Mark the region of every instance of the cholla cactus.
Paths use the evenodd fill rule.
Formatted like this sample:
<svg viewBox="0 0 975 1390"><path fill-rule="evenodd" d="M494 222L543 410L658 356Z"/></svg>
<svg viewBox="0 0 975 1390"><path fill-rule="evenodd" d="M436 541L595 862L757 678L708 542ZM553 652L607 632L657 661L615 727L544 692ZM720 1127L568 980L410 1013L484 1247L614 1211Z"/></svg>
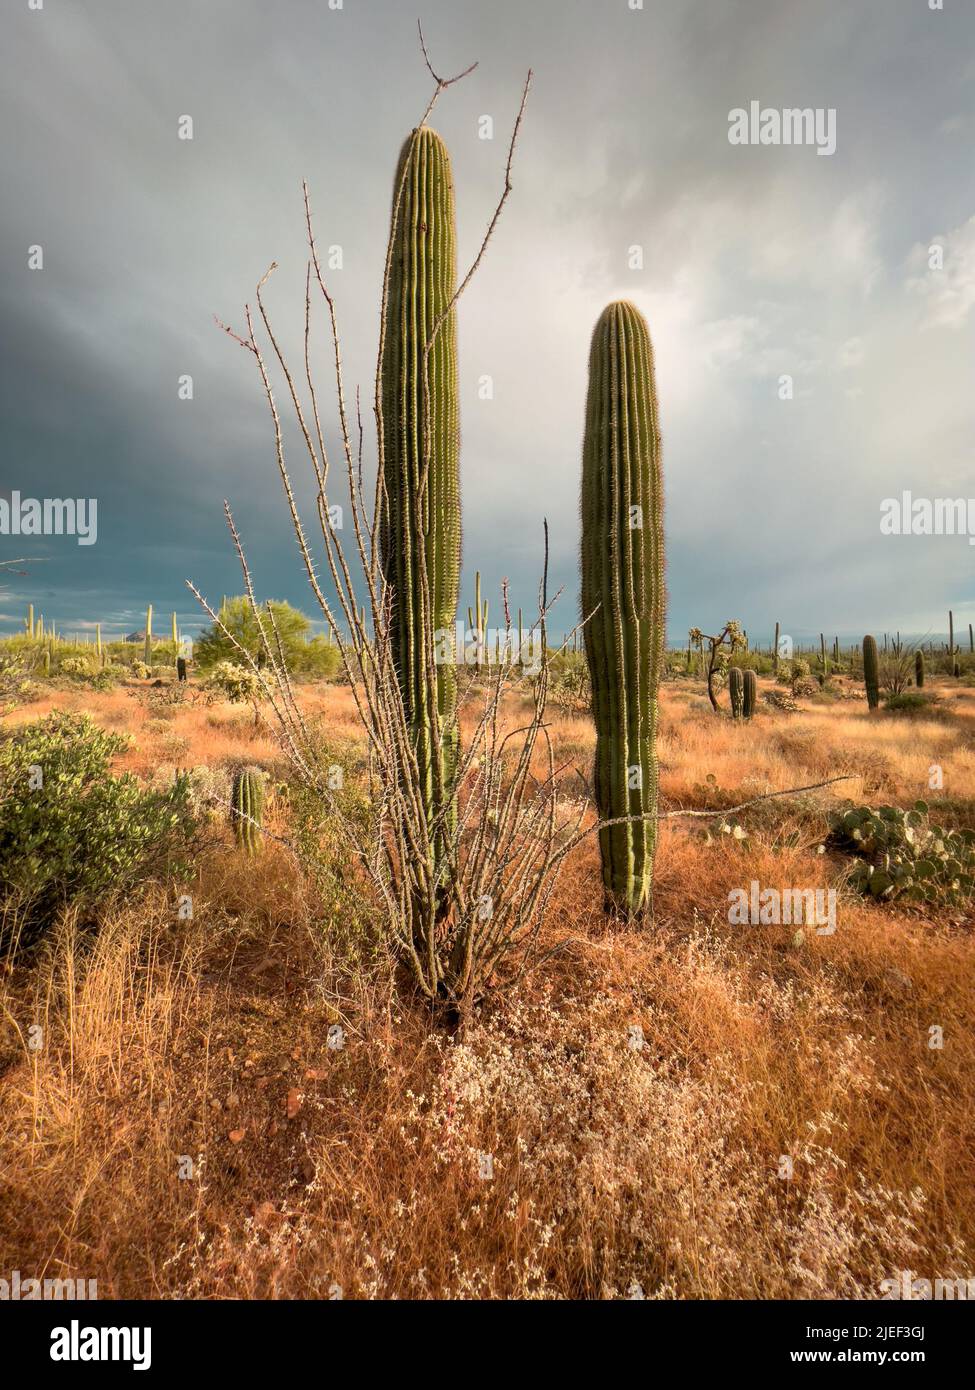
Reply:
<svg viewBox="0 0 975 1390"><path fill-rule="evenodd" d="M256 697L259 690L258 677L253 670L225 660L214 666L204 687L208 692L219 694L232 703L245 702Z"/></svg>

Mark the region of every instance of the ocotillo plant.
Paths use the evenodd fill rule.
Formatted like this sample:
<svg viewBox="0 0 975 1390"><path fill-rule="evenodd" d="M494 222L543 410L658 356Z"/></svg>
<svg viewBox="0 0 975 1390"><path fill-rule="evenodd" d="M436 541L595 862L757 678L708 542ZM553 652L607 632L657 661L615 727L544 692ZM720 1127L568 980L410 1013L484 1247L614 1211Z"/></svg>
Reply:
<svg viewBox="0 0 975 1390"><path fill-rule="evenodd" d="M730 667L728 674L728 686L732 717L738 720L742 718L744 713L744 678L742 669L738 667Z"/></svg>
<svg viewBox="0 0 975 1390"><path fill-rule="evenodd" d="M757 677L755 671L751 669L746 669L743 674L743 700L742 717L749 720L754 714L757 703Z"/></svg>
<svg viewBox="0 0 975 1390"><path fill-rule="evenodd" d="M264 777L259 769L248 768L237 772L234 777L232 786L231 819L238 847L250 854L256 854L261 846L261 822L264 800Z"/></svg>
<svg viewBox="0 0 975 1390"><path fill-rule="evenodd" d="M144 661L145 665L151 667L152 661L152 605L149 604L147 610L145 635L144 646Z"/></svg>
<svg viewBox="0 0 975 1390"><path fill-rule="evenodd" d="M424 784L423 811L430 854L438 865L444 862L456 815L455 775L458 745L455 664L451 661L435 663L436 633L454 632L460 575L459 420L455 308L455 218L451 168L446 146L434 131L423 125L412 132L402 147L394 185L389 286L383 314L380 365L383 419L381 464L385 498L380 537L383 569L391 600L390 641L404 708Z"/></svg>
<svg viewBox="0 0 975 1390"><path fill-rule="evenodd" d="M915 654L915 684L918 689L923 688L925 680L925 664L923 651L919 648Z"/></svg>
<svg viewBox="0 0 975 1390"><path fill-rule="evenodd" d="M863 663L864 679L869 709L874 711L879 705L879 660L876 639L871 635L866 635L863 640Z"/></svg>
<svg viewBox="0 0 975 1390"><path fill-rule="evenodd" d="M602 311L591 342L582 478L582 611L597 738L595 760L595 799L602 820L633 817L599 830L603 878L608 904L633 915L651 908L658 791L656 747L659 684L664 644L664 548L659 430L652 347L645 319L631 303L615 302Z"/></svg>

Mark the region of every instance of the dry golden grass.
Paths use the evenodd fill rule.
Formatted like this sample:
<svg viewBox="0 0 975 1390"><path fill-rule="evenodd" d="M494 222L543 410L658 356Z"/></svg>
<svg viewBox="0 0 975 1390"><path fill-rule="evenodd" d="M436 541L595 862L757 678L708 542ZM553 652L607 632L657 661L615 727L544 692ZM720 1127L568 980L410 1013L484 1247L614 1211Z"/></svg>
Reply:
<svg viewBox="0 0 975 1390"><path fill-rule="evenodd" d="M567 867L526 979L486 1003L462 1039L438 1032L383 958L349 950L342 900L319 900L280 845L249 861L220 836L199 863L192 922L177 921L172 894L161 885L107 913L96 937L79 934L69 919L40 960L18 966L2 985L0 1056L0 1271L98 1278L101 1297L615 1297L634 1286L661 1298L875 1296L881 1280L902 1267L927 1277L970 1275L975 1225L972 1092L975 1004L971 926L842 897L838 932L793 945L791 928L728 925L727 893L734 886L835 886L842 864L818 852L831 791L756 808L743 844L720 835L708 844L692 821L665 822L659 852L654 929L625 931L601 918L596 844L587 841ZM670 684L664 694L660 748L662 793L667 807L718 805L851 771L843 795L908 802L927 794L929 764L941 763L953 819L971 825L975 794L975 692L943 690L943 718L871 718L860 703L808 704L797 715L763 711L743 728L701 709L701 688ZM124 689L102 695L63 691L13 716L34 718L48 707L88 708L101 723L136 736L124 764L143 776L162 763L225 765L243 760L276 765L277 751L231 706L181 707L161 717ZM340 739L356 735L351 693L334 687L306 697ZM586 719L554 720L557 755L587 771L593 733ZM344 1047L326 1046L331 1024L344 1029ZM928 1048L930 1026L944 1028L943 1049ZM43 1048L27 1046L31 1024L44 1028ZM792 1158L793 1179L778 1177L782 1155Z"/></svg>

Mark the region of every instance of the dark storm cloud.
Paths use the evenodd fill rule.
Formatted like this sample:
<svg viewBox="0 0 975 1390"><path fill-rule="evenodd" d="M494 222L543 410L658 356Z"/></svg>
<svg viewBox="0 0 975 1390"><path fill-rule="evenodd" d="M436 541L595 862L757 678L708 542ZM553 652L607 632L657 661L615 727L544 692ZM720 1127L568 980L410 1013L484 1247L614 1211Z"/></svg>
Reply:
<svg viewBox="0 0 975 1390"><path fill-rule="evenodd" d="M969 6L934 12L906 0L664 3L442 0L421 7L434 63L449 73L478 58L478 71L444 96L435 119L454 155L462 262L473 255L499 191L508 134L527 65L537 71L508 205L484 266L461 306L465 596L476 566L493 592L507 573L516 604L529 609L536 592L542 516L548 515L566 624L575 611L578 475L589 331L605 301L625 295L646 311L655 343L665 443L671 634L738 615L757 634L779 617L794 630L933 627L948 600L971 607L970 548L947 539L898 545L879 535L879 501L906 486L931 496L972 492L970 370L975 279L975 196L969 154L975 110L975 17ZM320 244L342 246L345 267L334 276L349 386L362 383L368 424L379 293L394 156L429 95L410 7L388 0L198 3L130 0L6 10L2 232L3 494L98 497L99 544L80 550L69 537L41 538L30 578L8 578L0 604L8 631L31 599L66 629L86 618L129 628L145 603L195 616L183 579L193 577L212 598L240 588L221 514L230 498L263 592L311 607L275 473L271 431L251 358L213 326L213 313L241 328L243 304L272 259L281 265L266 293L288 347L299 347L305 263L299 182L310 179ZM836 107L837 154L822 159L810 148L734 148L727 143L728 111L755 99L769 107ZM925 248L939 237L950 253L940 281L926 273ZM778 400L780 374L795 376L795 400ZM493 116L495 139L478 140L478 117ZM178 400L177 381L192 374L194 400ZM28 270L28 247L40 244L45 269ZM176 138L180 116L193 116L193 140ZM306 471L296 447L291 462L307 499ZM494 400L477 399L481 376L493 377ZM632 245L643 247L643 271L627 266ZM0 559L24 549L0 537Z"/></svg>

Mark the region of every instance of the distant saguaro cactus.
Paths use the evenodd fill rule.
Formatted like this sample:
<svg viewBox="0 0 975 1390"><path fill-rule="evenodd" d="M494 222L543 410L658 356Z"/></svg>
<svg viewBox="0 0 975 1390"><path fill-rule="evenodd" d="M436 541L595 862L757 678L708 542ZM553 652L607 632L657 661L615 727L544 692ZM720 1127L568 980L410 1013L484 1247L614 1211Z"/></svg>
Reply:
<svg viewBox="0 0 975 1390"><path fill-rule="evenodd" d="M382 400L381 462L385 499L380 538L384 576L391 596L390 638L396 672L424 786L423 803L431 854L436 863L442 862L456 817L456 764L457 760L456 675L454 660L435 661L438 634L454 633L460 576L459 409L454 298L456 273L454 194L449 154L443 140L427 126L414 129L402 147L394 184L389 283L381 330L381 378Z"/></svg>
<svg viewBox="0 0 975 1390"><path fill-rule="evenodd" d="M919 648L915 654L915 684L918 689L923 688L925 680L925 664L923 651Z"/></svg>
<svg viewBox="0 0 975 1390"><path fill-rule="evenodd" d="M150 604L147 609L145 634L144 643L144 662L146 666L151 667L152 663L152 605Z"/></svg>
<svg viewBox="0 0 975 1390"><path fill-rule="evenodd" d="M755 671L751 669L746 669L743 674L743 702L742 717L749 720L754 714L757 703L757 679Z"/></svg>
<svg viewBox="0 0 975 1390"><path fill-rule="evenodd" d="M863 640L863 663L864 679L869 709L874 710L879 707L879 659L876 639L871 635L866 635Z"/></svg>
<svg viewBox="0 0 975 1390"><path fill-rule="evenodd" d="M740 720L744 715L744 677L742 669L738 667L730 667L728 674L728 686L732 717Z"/></svg>
<svg viewBox="0 0 975 1390"><path fill-rule="evenodd" d="M238 847L250 854L256 854L261 846L261 822L264 800L264 778L259 769L247 768L235 773L232 786L231 819Z"/></svg>
<svg viewBox="0 0 975 1390"><path fill-rule="evenodd" d="M652 347L645 319L631 303L610 303L597 322L591 343L582 476L582 608L596 732L595 793L600 818L641 817L600 829L599 838L607 904L633 915L652 906L652 881L657 832L658 781L656 747L659 684L664 646L664 548L659 430Z"/></svg>

